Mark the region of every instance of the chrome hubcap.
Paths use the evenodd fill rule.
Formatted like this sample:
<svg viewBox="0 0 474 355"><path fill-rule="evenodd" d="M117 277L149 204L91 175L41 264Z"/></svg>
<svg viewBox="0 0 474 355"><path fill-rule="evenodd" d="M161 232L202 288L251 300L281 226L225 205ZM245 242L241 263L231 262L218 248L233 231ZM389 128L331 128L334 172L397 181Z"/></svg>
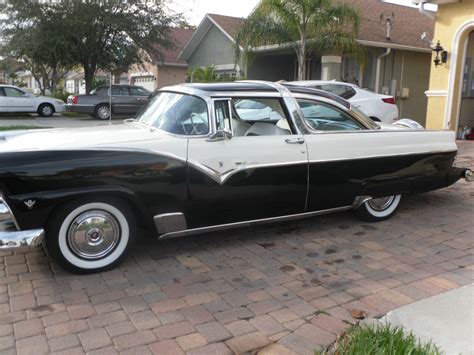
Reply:
<svg viewBox="0 0 474 355"><path fill-rule="evenodd" d="M105 119L109 118L109 108L104 106L102 107L100 107L98 111L99 115L101 119Z"/></svg>
<svg viewBox="0 0 474 355"><path fill-rule="evenodd" d="M112 252L118 244L120 237L120 227L118 222L115 217L105 211L97 210L93 210L81 214L74 219L69 228L67 236L68 243L71 251L81 258L91 260L104 258Z"/></svg>
<svg viewBox="0 0 474 355"><path fill-rule="evenodd" d="M374 210L379 211L383 211L389 207L393 202L395 198L395 196L388 196L386 197L378 198L370 200L367 202L370 207Z"/></svg>
<svg viewBox="0 0 474 355"><path fill-rule="evenodd" d="M42 110L43 115L48 116L52 114L52 111L51 107L47 106L44 106Z"/></svg>

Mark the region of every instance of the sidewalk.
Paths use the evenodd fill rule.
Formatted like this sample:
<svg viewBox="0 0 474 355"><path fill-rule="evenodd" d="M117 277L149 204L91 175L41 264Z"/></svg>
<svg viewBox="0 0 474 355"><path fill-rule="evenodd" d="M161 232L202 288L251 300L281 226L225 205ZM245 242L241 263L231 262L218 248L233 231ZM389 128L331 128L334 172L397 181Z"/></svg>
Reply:
<svg viewBox="0 0 474 355"><path fill-rule="evenodd" d="M382 320L382 324L386 321L395 326L403 326L407 331L411 331L423 342L433 341L444 354L474 354L474 283L467 286L443 293L411 304L397 309L390 312Z"/></svg>

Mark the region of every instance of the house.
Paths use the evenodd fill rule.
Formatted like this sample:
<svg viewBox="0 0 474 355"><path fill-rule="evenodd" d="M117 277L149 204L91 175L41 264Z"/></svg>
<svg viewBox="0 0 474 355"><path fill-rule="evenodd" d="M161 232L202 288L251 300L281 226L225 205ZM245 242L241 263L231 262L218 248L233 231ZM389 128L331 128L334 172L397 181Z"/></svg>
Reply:
<svg viewBox="0 0 474 355"><path fill-rule="evenodd" d="M74 94L86 94L86 89L84 73L82 69L76 69L78 70L73 70L67 73L63 80L64 84L64 89L67 93ZM105 71L99 70L94 77L96 81L104 84L109 82L110 78L110 73ZM128 84L129 80L126 73L123 73L119 75L114 75L113 80L113 84Z"/></svg>
<svg viewBox="0 0 474 355"><path fill-rule="evenodd" d="M420 13L418 9L374 0L344 0L359 10L362 18L358 42L367 47L368 55L366 66L361 68L355 59L347 56L341 57L330 55L308 59L307 79L335 79L354 82L360 86L378 92L395 96L401 117L412 118L425 125L427 99L424 93L428 89L431 52L429 43L420 38L425 31L429 36L433 34L434 21ZM291 48L283 43L255 48L250 62L246 67L241 63L235 63L234 48L236 35L243 22L241 18L207 14L181 53L180 59L187 60L189 67L215 65L218 72L228 73L233 76L243 75L249 79L278 81L283 80L296 80L297 68L296 56Z"/></svg>
<svg viewBox="0 0 474 355"><path fill-rule="evenodd" d="M244 67L242 63L236 63L234 52L235 38L243 22L243 18L238 18L227 16L212 14L206 14L205 16L190 39L185 45L178 59L185 60L190 68L210 66L214 66L217 74L221 76L240 77L244 74Z"/></svg>
<svg viewBox="0 0 474 355"><path fill-rule="evenodd" d="M431 64L431 71L429 89L425 94L428 98L427 121L427 128L458 130L458 137L462 136L461 131L466 131L474 127L474 1L446 0L424 0L418 5L423 8L425 3L438 4L438 10L435 17L435 28L433 40L434 47L439 42L443 49L438 55L438 59L442 59L442 51L447 51L446 63L435 64L436 52L433 53L433 60Z"/></svg>
<svg viewBox="0 0 474 355"><path fill-rule="evenodd" d="M194 31L193 29L181 28L171 28L169 34L174 45L171 49L156 46L156 48L161 55L152 54L148 55L146 62L140 66L134 66L128 73L129 81L131 85L136 85L141 86L150 91L154 91L165 86L173 85L185 82L188 65L185 60L178 58L182 49L191 37Z"/></svg>

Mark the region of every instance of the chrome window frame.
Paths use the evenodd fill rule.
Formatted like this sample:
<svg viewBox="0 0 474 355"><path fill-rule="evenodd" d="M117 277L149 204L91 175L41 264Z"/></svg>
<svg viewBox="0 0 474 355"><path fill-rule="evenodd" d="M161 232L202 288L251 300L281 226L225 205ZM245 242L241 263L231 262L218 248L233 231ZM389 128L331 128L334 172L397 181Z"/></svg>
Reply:
<svg viewBox="0 0 474 355"><path fill-rule="evenodd" d="M346 114L360 125L366 129L354 130L328 131L317 130L310 125L305 118L303 113L301 111L302 117L302 121L304 125L310 133L319 134L337 134L360 133L366 133L372 131L379 131L368 126L355 115L351 110L340 104L332 100L322 97L315 97L311 95L296 93L298 94L294 94L295 102L299 99L307 100L316 102L320 102L327 105L331 106L340 111Z"/></svg>

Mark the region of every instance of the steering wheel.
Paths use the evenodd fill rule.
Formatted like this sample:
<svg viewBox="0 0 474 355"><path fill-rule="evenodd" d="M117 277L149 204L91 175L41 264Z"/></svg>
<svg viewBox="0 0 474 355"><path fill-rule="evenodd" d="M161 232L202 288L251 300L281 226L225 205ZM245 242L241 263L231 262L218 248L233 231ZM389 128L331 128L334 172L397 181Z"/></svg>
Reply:
<svg viewBox="0 0 474 355"><path fill-rule="evenodd" d="M205 125L207 128L207 119L203 117L196 113L192 113L189 119L191 123L191 129L186 128L190 125L185 123L189 120L184 121L181 122L182 128L184 132L188 135L200 135L205 134L208 130L201 132L200 127L200 125Z"/></svg>

